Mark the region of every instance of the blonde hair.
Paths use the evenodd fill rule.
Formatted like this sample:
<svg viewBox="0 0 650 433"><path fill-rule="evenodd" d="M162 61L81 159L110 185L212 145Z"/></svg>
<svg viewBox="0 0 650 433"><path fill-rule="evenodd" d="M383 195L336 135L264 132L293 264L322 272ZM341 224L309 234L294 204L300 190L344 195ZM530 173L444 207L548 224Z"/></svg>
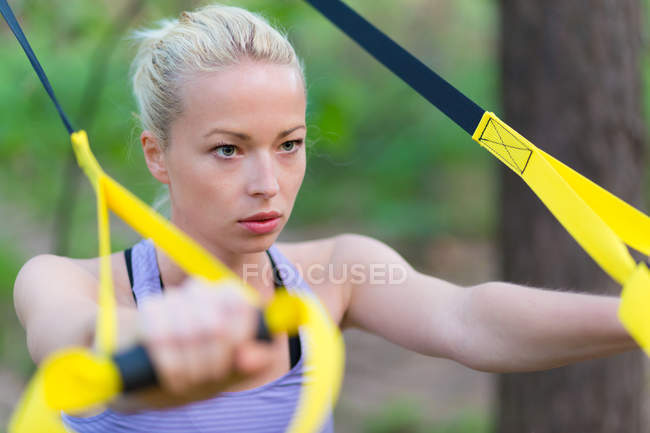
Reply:
<svg viewBox="0 0 650 433"><path fill-rule="evenodd" d="M304 78L303 67L286 35L271 26L266 19L259 15L237 7L218 5L205 6L193 12L183 12L178 19L161 21L158 28L135 31L134 38L141 43L132 65L133 92L137 103L142 128L152 132L165 149L168 145L169 124L182 112L180 91L183 79L192 74L205 71L217 71L246 59L280 65L294 65Z"/></svg>

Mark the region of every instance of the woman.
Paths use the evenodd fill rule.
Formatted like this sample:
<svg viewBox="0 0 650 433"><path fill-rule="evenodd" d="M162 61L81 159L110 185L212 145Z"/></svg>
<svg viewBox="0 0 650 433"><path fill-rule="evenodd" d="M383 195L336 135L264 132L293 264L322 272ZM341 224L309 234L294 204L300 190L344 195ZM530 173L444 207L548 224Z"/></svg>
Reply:
<svg viewBox="0 0 650 433"><path fill-rule="evenodd" d="M478 370L501 372L545 369L597 356L604 356L636 347L617 319L618 298L552 292L495 281L466 288L417 272L392 249L375 239L349 234L326 239L288 244L275 242L290 214L305 173L306 97L302 67L289 41L261 18L242 9L215 5L184 14L177 20L164 22L160 29L140 32L141 46L133 65L134 89L143 126L141 142L148 169L156 179L169 187L172 221L269 299L278 284L316 294L339 327L359 327L422 354L452 359ZM160 389L124 398L103 412L64 417L65 422L78 432L283 431L291 418L301 384L302 361L300 339L276 338L270 346L252 341L255 313L231 290L217 292L190 280L166 255L145 240L112 258L119 311L121 343L126 346L138 339L147 346L161 382ZM15 306L26 331L30 352L36 363L56 348L78 344L92 346L97 304L98 259L80 260L42 255L27 262L15 283ZM331 416L322 431L332 431ZM265 272L271 265L277 272Z"/></svg>

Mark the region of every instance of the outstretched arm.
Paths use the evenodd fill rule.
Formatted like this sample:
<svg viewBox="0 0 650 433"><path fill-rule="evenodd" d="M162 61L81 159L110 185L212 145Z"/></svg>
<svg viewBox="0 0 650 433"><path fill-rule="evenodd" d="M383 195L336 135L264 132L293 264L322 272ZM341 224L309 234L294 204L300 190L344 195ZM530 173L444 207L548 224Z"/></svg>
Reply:
<svg viewBox="0 0 650 433"><path fill-rule="evenodd" d="M619 298L545 290L501 282L491 282L469 287L463 287L417 272L396 251L376 240L358 235L343 235L338 238L332 259L337 266L356 265L365 272L363 278L351 279L348 285L348 303L342 326L354 326L384 337L395 343L423 354L448 358L478 370L498 372L531 371L551 368L586 359L614 354L637 347L618 319ZM392 277L382 275L381 268L394 270Z"/></svg>

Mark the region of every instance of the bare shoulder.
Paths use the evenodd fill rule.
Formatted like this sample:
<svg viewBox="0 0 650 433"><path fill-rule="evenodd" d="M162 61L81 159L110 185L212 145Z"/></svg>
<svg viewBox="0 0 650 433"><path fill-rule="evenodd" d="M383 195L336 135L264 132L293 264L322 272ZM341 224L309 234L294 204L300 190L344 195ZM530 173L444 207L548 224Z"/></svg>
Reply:
<svg viewBox="0 0 650 433"><path fill-rule="evenodd" d="M79 279L86 280L92 280L92 275L85 267L80 265L79 261L71 258L48 254L44 254L33 257L24 264L17 275L15 286L19 288L26 288L53 280L74 281Z"/></svg>
<svg viewBox="0 0 650 433"><path fill-rule="evenodd" d="M335 263L350 265L360 265L374 263L378 265L399 263L405 265L405 261L398 252L381 240L367 236L358 234L347 233L337 236L336 246L333 252L332 259Z"/></svg>
<svg viewBox="0 0 650 433"><path fill-rule="evenodd" d="M337 323L341 323L349 305L353 288L355 281L363 281L368 280L364 274L370 271L374 264L391 264L408 265L400 255L382 241L363 235L346 233L327 238L299 242L283 243L276 244L280 250L298 269L305 280L312 288L326 306Z"/></svg>
<svg viewBox="0 0 650 433"><path fill-rule="evenodd" d="M14 303L18 317L24 326L34 316L41 313L42 309L48 305L54 305L57 300L69 293L82 293L92 297L91 287L95 281L92 276L81 267L77 265L69 258L52 255L40 255L32 258L23 265L16 278L14 285Z"/></svg>
<svg viewBox="0 0 650 433"><path fill-rule="evenodd" d="M99 258L78 259L48 254L44 254L33 257L24 264L17 275L14 285L14 299L17 313L22 322L30 307L37 299L46 302L52 301L56 297L72 297L81 295L89 299L96 300L99 277ZM120 261L120 252L111 256L114 283L118 300L123 299L124 286L129 283L124 263Z"/></svg>

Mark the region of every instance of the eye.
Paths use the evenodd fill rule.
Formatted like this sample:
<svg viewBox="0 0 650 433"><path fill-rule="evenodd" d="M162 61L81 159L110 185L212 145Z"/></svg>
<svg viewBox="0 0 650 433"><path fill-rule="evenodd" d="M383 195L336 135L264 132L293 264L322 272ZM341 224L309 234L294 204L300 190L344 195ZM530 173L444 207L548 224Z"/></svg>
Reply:
<svg viewBox="0 0 650 433"><path fill-rule="evenodd" d="M213 151L219 156L225 158L231 158L236 155L237 148L236 146L227 144L223 144L225 145L220 145L214 148Z"/></svg>
<svg viewBox="0 0 650 433"><path fill-rule="evenodd" d="M301 139L297 139L299 140L293 140L282 143L281 148L286 152L291 152L295 150L298 147L303 144L303 140Z"/></svg>

